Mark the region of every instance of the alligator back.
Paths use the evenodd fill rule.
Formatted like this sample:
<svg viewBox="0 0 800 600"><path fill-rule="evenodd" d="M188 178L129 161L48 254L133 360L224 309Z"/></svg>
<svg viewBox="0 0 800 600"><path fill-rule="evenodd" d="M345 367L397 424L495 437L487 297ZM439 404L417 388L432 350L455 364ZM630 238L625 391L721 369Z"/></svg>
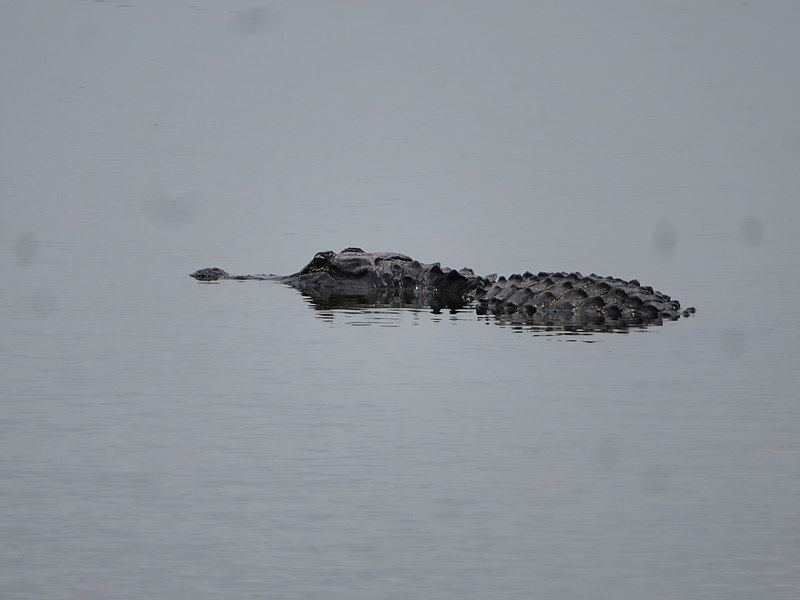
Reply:
<svg viewBox="0 0 800 600"><path fill-rule="evenodd" d="M577 272L569 273L549 273L541 272L535 275L527 272L493 280L482 278L470 297L475 300L477 312L509 316L517 320L540 323L605 323L625 325L643 324L664 320L674 320L694 313L694 307L682 312L680 302L648 286L643 286L636 280L627 281L619 278L603 277L593 274L585 276Z"/></svg>

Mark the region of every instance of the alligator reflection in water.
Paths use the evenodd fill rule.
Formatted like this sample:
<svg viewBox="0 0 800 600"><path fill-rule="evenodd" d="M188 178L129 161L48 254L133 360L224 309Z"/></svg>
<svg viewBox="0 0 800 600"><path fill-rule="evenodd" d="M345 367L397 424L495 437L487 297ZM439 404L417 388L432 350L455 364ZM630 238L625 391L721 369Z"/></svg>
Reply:
<svg viewBox="0 0 800 600"><path fill-rule="evenodd" d="M345 294L315 293L307 291L300 292L315 310L340 310L353 309L358 310L372 308L423 309L438 314L446 310L456 311L469 305L469 302L459 295L451 295L447 296L433 293L422 293L413 289L398 293L394 292L378 292L359 294Z"/></svg>
<svg viewBox="0 0 800 600"><path fill-rule="evenodd" d="M627 328L661 324L666 320L674 320L694 314L694 307L682 311L678 301L637 281L594 275L584 276L579 273L523 273L506 277L476 276L471 269L454 270L435 263L425 264L401 254L388 252L368 253L358 248L347 248L339 253L330 251L320 252L300 271L291 275L231 275L219 268L200 269L190 275L199 281L208 282L222 279L278 281L298 289L323 311L358 307L429 308L436 313L446 309L457 311L472 304L479 315L491 314L501 323L542 327L553 327L562 330L619 331Z"/></svg>
<svg viewBox="0 0 800 600"><path fill-rule="evenodd" d="M403 320L398 316L401 311L464 317L456 320L473 320L506 328L518 333L531 333L538 336L578 336L596 333L625 333L663 325L663 319L658 319L637 325L606 322L574 322L537 320L515 313L476 314L474 302L466 302L456 297L451 298L390 295L386 294L349 295L316 294L302 292L303 298L322 321L334 323L337 314L345 314L354 319L347 324L362 326L375 325L383 327L398 327Z"/></svg>

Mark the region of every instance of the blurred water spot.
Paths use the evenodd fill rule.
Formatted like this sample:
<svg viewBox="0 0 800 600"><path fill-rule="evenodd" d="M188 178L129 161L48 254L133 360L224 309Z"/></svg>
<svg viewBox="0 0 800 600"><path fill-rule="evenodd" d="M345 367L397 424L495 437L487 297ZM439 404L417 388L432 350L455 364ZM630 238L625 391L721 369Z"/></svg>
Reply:
<svg viewBox="0 0 800 600"><path fill-rule="evenodd" d="M669 484L671 474L669 469L662 465L653 464L646 467L642 474L642 488L645 493L652 494L663 492Z"/></svg>
<svg viewBox="0 0 800 600"><path fill-rule="evenodd" d="M170 196L161 192L154 192L150 197L143 200L142 207L146 216L158 226L168 229L174 229L189 224L197 218L197 210L190 193L185 193L174 196Z"/></svg>
<svg viewBox="0 0 800 600"><path fill-rule="evenodd" d="M26 266L30 265L35 261L39 254L41 249L41 244L33 233L27 232L18 236L14 245L14 253L16 260L19 265Z"/></svg>
<svg viewBox="0 0 800 600"><path fill-rule="evenodd" d="M652 244L655 254L662 258L667 259L673 258L677 249L678 239L677 229L674 223L669 220L664 219L657 222L654 228Z"/></svg>
<svg viewBox="0 0 800 600"><path fill-rule="evenodd" d="M235 33L243 35L250 35L266 29L274 23L275 19L274 11L264 6L240 10L231 20L231 30Z"/></svg>
<svg viewBox="0 0 800 600"><path fill-rule="evenodd" d="M740 225L740 233L743 240L746 244L754 248L763 242L764 234L764 229L761 219L751 215L744 218Z"/></svg>
<svg viewBox="0 0 800 600"><path fill-rule="evenodd" d="M747 335L740 329L730 329L723 333L721 338L722 350L728 360L733 360L739 359L745 353L747 346Z"/></svg>

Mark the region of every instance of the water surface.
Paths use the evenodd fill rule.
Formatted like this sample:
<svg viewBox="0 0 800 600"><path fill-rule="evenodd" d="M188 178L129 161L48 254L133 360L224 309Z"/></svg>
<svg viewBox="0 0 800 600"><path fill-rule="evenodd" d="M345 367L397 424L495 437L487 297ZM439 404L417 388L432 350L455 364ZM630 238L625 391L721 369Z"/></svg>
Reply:
<svg viewBox="0 0 800 600"><path fill-rule="evenodd" d="M462 598L796 598L800 589L800 409L797 402L800 269L796 164L799 154L796 5L697 6L693 3L581 5L442 3L362 4L130 3L5 3L0 8L3 140L0 144L1 327L0 362L0 588L6 598ZM318 307L291 288L272 282L197 283L186 274L209 265L237 272L294 272L317 251L352 246L403 253L480 273L570 269L639 279L699 309L693 318L614 334L508 325L469 309L435 314L424 308Z"/></svg>

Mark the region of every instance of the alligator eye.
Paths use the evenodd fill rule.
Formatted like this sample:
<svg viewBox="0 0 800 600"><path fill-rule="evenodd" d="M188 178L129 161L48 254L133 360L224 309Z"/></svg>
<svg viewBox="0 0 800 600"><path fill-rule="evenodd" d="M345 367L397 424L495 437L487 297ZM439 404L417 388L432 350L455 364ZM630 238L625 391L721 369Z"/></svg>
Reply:
<svg viewBox="0 0 800 600"><path fill-rule="evenodd" d="M317 268L324 266L327 262L327 256L319 254L316 254L312 260L310 266Z"/></svg>

